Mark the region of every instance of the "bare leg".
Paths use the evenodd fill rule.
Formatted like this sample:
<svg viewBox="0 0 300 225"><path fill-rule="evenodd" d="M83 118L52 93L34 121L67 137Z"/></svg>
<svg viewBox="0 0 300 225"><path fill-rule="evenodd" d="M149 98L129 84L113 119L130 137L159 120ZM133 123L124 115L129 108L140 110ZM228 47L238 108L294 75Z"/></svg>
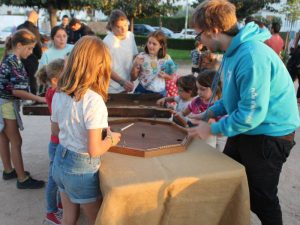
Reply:
<svg viewBox="0 0 300 225"><path fill-rule="evenodd" d="M79 215L80 206L81 205L72 203L69 198L65 193L61 192L60 194L63 207L63 214L62 225L76 225L77 219L78 221Z"/></svg>
<svg viewBox="0 0 300 225"><path fill-rule="evenodd" d="M81 204L82 209L88 220L90 225L94 225L95 223L96 218L102 202L102 199L100 199L95 202L86 204Z"/></svg>
<svg viewBox="0 0 300 225"><path fill-rule="evenodd" d="M8 139L11 144L11 158L17 174L19 180L23 180L26 176L24 172L24 168L22 154L21 150L22 140L17 124L17 120L4 119L5 125L4 132Z"/></svg>
<svg viewBox="0 0 300 225"><path fill-rule="evenodd" d="M9 141L5 133L4 132L0 132L0 153L4 169L4 171L11 171L13 169L12 167L10 154Z"/></svg>

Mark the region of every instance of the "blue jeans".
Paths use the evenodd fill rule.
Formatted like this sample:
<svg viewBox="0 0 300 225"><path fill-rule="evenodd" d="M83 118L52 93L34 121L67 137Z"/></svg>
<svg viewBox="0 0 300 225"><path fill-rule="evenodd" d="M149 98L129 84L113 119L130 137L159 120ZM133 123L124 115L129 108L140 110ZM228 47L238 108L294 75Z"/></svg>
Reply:
<svg viewBox="0 0 300 225"><path fill-rule="evenodd" d="M50 142L48 146L49 162L48 181L46 189L46 201L47 213L57 212L57 204L61 202L59 193L58 192L58 187L54 180L53 179L52 174L54 157L56 152L57 144Z"/></svg>
<svg viewBox="0 0 300 225"><path fill-rule="evenodd" d="M166 96L167 94L166 90L164 90L160 92L155 92L145 89L141 84L137 84L139 85L135 88L134 93L139 94L146 94L157 93L161 95L162 95L162 97Z"/></svg>
<svg viewBox="0 0 300 225"><path fill-rule="evenodd" d="M56 153L54 160L53 167L53 178L57 184L60 192L64 192L68 197L72 203L77 204L85 204L94 202L101 197L100 185L99 180L100 157L91 157L87 154L79 153L72 151L59 144L57 148Z"/></svg>

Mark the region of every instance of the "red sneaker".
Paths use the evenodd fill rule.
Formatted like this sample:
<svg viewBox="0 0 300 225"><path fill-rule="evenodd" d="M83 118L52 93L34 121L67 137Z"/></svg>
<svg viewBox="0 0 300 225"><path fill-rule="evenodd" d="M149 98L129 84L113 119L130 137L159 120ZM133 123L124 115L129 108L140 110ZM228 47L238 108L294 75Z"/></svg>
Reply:
<svg viewBox="0 0 300 225"><path fill-rule="evenodd" d="M61 223L60 219L57 217L56 213L47 213L46 219L45 219L49 224L56 225L60 225Z"/></svg>

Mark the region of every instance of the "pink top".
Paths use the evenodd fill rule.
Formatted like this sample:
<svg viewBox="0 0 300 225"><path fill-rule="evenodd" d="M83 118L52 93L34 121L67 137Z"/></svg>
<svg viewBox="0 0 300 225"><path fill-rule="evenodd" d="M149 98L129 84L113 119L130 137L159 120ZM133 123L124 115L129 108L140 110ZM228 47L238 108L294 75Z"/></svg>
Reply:
<svg viewBox="0 0 300 225"><path fill-rule="evenodd" d="M188 106L188 110L189 109L191 113L198 114L205 111L209 106L214 105L212 104L209 105L203 102L200 97L195 97L197 98L194 98Z"/></svg>
<svg viewBox="0 0 300 225"><path fill-rule="evenodd" d="M264 42L268 45L268 46L272 48L279 56L281 54L279 53L283 50L284 46L284 42L282 38L281 38L279 34L273 34L271 38Z"/></svg>

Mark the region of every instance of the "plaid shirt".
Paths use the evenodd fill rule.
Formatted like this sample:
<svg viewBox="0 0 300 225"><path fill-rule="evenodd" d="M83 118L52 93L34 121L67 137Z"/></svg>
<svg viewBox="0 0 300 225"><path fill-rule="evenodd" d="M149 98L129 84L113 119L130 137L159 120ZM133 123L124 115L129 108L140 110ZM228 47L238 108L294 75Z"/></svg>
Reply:
<svg viewBox="0 0 300 225"><path fill-rule="evenodd" d="M7 55L3 60L0 66L0 98L4 99L15 100L13 99L18 99L17 97L13 96L12 91L15 90L23 90L28 91L28 79L26 70L20 59L18 59L16 55Z"/></svg>

